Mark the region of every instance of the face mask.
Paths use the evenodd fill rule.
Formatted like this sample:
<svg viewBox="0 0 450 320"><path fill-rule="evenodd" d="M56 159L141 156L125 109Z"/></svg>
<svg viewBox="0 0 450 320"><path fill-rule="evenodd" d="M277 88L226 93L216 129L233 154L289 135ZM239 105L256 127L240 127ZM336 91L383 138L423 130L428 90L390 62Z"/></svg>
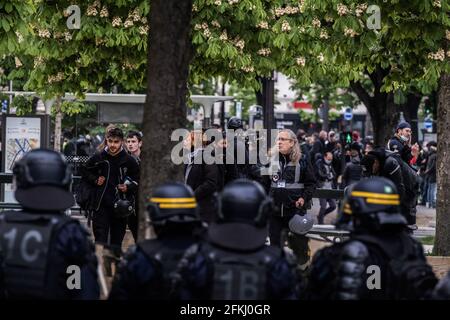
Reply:
<svg viewBox="0 0 450 320"><path fill-rule="evenodd" d="M401 135L400 137L402 141L406 142L410 139L408 137Z"/></svg>
<svg viewBox="0 0 450 320"><path fill-rule="evenodd" d="M332 161L330 160L325 160L325 163L329 165L329 163L330 165Z"/></svg>

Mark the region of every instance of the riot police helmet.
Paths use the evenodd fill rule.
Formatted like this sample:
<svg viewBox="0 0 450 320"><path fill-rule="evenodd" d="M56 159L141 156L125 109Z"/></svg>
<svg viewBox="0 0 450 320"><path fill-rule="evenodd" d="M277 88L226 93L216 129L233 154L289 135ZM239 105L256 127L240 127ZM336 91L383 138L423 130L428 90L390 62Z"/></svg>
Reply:
<svg viewBox="0 0 450 320"><path fill-rule="evenodd" d="M197 203L193 191L190 186L179 182L170 182L157 186L147 203L147 211L152 224L158 226L165 225L167 222L181 224L199 222L200 220L197 209Z"/></svg>
<svg viewBox="0 0 450 320"><path fill-rule="evenodd" d="M217 245L231 249L242 250L253 250L265 245L267 234L267 224L269 215L273 207L271 199L266 194L262 186L257 182L245 179L238 179L227 184L218 198L218 208L216 221L209 226L208 233L210 240Z"/></svg>
<svg viewBox="0 0 450 320"><path fill-rule="evenodd" d="M407 225L405 217L400 212L400 196L394 183L386 178L380 177L372 177L374 178L364 179L356 183L347 198L348 206L343 208L353 217L353 227L356 232L360 228L378 229L390 225Z"/></svg>
<svg viewBox="0 0 450 320"><path fill-rule="evenodd" d="M61 211L69 208L74 205L74 197L70 190L72 179L72 172L63 155L55 151L42 149L35 149L28 152L19 160L15 164L13 168L13 183L15 186L15 199L25 208L40 211Z"/></svg>

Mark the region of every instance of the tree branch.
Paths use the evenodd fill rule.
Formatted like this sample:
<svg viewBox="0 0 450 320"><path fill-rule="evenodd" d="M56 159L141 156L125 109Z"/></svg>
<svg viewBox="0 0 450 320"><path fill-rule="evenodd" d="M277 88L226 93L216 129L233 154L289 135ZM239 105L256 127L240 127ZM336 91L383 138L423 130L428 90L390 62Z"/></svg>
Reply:
<svg viewBox="0 0 450 320"><path fill-rule="evenodd" d="M363 87L359 81L357 82L351 81L350 84L351 89L353 90L358 97L365 105L369 110L371 104L373 103L373 99L369 94Z"/></svg>

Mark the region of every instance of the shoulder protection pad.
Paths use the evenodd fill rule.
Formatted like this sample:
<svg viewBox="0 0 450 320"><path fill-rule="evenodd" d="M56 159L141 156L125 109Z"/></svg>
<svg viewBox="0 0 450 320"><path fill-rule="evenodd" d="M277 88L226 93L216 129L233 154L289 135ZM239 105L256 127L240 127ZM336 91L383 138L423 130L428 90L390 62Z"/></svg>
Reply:
<svg viewBox="0 0 450 320"><path fill-rule="evenodd" d="M362 242L358 241L349 241L343 246L342 251L342 257L345 259L349 259L354 260L360 262L364 261L369 255L369 252L366 246Z"/></svg>
<svg viewBox="0 0 450 320"><path fill-rule="evenodd" d="M450 300L450 271L449 271L446 276L439 281L434 290L432 295L432 299L441 300Z"/></svg>

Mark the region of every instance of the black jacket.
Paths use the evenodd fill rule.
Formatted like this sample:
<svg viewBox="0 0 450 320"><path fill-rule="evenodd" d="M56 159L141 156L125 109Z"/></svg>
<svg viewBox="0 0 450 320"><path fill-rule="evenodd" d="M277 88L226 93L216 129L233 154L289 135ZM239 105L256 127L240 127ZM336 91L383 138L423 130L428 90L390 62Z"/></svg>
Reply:
<svg viewBox="0 0 450 320"><path fill-rule="evenodd" d="M315 141L310 151L310 161L313 162L314 162L317 153L323 155L325 152L325 141L318 139L319 140Z"/></svg>
<svg viewBox="0 0 450 320"><path fill-rule="evenodd" d="M427 262L421 244L404 232L393 233L389 232L380 232L380 233L352 235L348 241L324 248L316 253L311 264L307 287L303 290L304 298L312 300L395 300L403 299L414 300L425 299L430 296L432 291L438 281ZM374 271L368 272L368 266L377 266L380 273L380 287L372 290L367 286Z"/></svg>
<svg viewBox="0 0 450 320"><path fill-rule="evenodd" d="M185 165L184 171L185 179L185 183L192 188L199 206L199 212L203 220L207 222L212 221L215 211L214 193L220 190L220 184L222 181L219 169L216 164L206 164L202 161L203 153L202 149L196 152L191 154L191 158L192 164Z"/></svg>
<svg viewBox="0 0 450 320"><path fill-rule="evenodd" d="M381 169L380 175L391 180L396 186L400 196L400 203L401 211L407 220L409 224L415 224L415 218L418 190L418 178L414 170L405 162L404 162L399 153L386 150L377 150L377 157L380 161Z"/></svg>
<svg viewBox="0 0 450 320"><path fill-rule="evenodd" d="M400 196L400 199L404 199L405 195L405 187L403 179L402 171L401 166L398 159L396 159L393 157L386 156L381 163L382 168L381 171L381 176L387 178L393 182L396 186Z"/></svg>
<svg viewBox="0 0 450 320"><path fill-rule="evenodd" d="M113 156L104 150L93 155L80 170L81 172L82 178L95 187L95 209L98 210L101 206L108 207L112 207L117 198L116 188L118 184L124 183L124 178L127 177L133 182L127 186L127 198L133 201L139 186L139 165L136 159L124 150L124 149L114 156ZM106 178L105 183L101 186L97 186L96 181L100 176L104 176Z"/></svg>
<svg viewBox="0 0 450 320"><path fill-rule="evenodd" d="M234 180L241 178L249 178L250 164L248 147L243 139L237 138L239 137L234 137L234 150L231 150L231 148L225 148L225 161L227 157L233 159L233 163L225 164L224 181L224 185ZM241 155L242 151L245 154Z"/></svg>
<svg viewBox="0 0 450 320"><path fill-rule="evenodd" d="M399 137L395 135L395 136L390 139L388 144L389 150L394 152L398 152L403 160L407 163L409 164L410 161L413 157L411 153L411 147L407 144L402 141Z"/></svg>
<svg viewBox="0 0 450 320"><path fill-rule="evenodd" d="M351 184L352 184L360 180L361 180L362 174L362 167L360 163L359 158L352 158L351 162L347 163L342 176L342 187L344 188Z"/></svg>
<svg viewBox="0 0 450 320"><path fill-rule="evenodd" d="M431 150L428 158L427 165L425 173L429 183L436 183L436 166L437 156L436 151L432 150Z"/></svg>
<svg viewBox="0 0 450 320"><path fill-rule="evenodd" d="M316 167L316 173L317 173L316 177L318 182L318 186L321 187L323 186L325 182L331 182L333 186L335 185L335 181L336 175L335 171L332 165L332 163L328 164L327 164L323 158L319 158L315 163Z"/></svg>
<svg viewBox="0 0 450 320"><path fill-rule="evenodd" d="M262 178L264 186L274 200L275 205L280 208L279 213L283 216L292 216L297 213L305 214L307 209L310 205L316 186L316 181L311 163L306 155L303 154L299 162L299 180L295 182L295 177L296 165L283 155L279 153L279 170L271 176L266 175ZM295 203L301 196L306 201L303 207L299 208L295 207ZM298 188L291 188L287 185L297 183L303 184L303 186ZM284 182L285 186L279 184L280 182Z"/></svg>

